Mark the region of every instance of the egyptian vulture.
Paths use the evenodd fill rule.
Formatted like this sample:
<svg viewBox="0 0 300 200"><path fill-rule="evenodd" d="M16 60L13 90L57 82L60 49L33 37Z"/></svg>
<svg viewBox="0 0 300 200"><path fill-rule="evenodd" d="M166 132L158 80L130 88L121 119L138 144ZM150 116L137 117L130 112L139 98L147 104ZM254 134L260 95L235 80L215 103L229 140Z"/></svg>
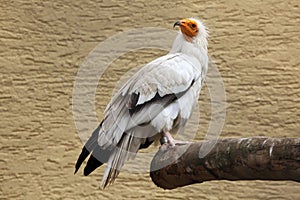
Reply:
<svg viewBox="0 0 300 200"><path fill-rule="evenodd" d="M180 127L184 127L191 114L196 103L207 72L208 64L208 60L207 41L208 33L205 26L198 19L192 18L188 18L175 22L174 27L179 26L180 30L174 41L171 49L169 53L147 64L131 77L115 95L111 100L105 111L105 117L101 123L88 140L84 146L75 166L75 174L85 159L91 154L84 170L84 175L88 175L105 162L107 166L102 179L101 188L104 188L115 180L125 162L136 154L139 149L146 148L156 140L160 140L163 148L172 148L176 143L171 134L176 132Z"/></svg>

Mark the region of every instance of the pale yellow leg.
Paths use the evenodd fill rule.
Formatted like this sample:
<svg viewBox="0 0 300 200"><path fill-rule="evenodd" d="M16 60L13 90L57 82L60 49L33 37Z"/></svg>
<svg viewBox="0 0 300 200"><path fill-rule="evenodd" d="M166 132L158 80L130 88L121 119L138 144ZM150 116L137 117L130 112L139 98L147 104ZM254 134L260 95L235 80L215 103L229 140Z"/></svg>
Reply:
<svg viewBox="0 0 300 200"><path fill-rule="evenodd" d="M161 135L163 142L161 145L160 149L163 150L167 150L168 147L174 147L175 145L175 141L170 132L166 130L163 130L161 134Z"/></svg>
<svg viewBox="0 0 300 200"><path fill-rule="evenodd" d="M165 130L163 130L161 134L161 136L163 140L166 139L166 142L165 140L163 144L162 142L161 148L162 150L166 150L169 147L173 147L176 145L174 144L182 145L189 144L192 142L184 141L175 140L169 131Z"/></svg>
<svg viewBox="0 0 300 200"><path fill-rule="evenodd" d="M173 147L175 146L175 141L170 132L168 131L164 131L163 134L166 138L167 137L169 145Z"/></svg>

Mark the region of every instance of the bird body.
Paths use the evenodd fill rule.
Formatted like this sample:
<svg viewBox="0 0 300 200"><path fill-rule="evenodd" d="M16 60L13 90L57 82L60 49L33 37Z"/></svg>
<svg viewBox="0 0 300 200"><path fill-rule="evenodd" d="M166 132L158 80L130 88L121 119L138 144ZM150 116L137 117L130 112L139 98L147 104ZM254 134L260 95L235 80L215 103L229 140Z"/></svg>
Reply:
<svg viewBox="0 0 300 200"><path fill-rule="evenodd" d="M180 26L181 31L178 34L169 53L147 64L127 81L111 100L105 111L105 118L86 143L77 161L75 172L76 173L82 163L91 152L91 155L84 170L84 174L87 175L107 161L107 167L104 173L101 185L103 188L114 181L126 161L130 158L135 156L139 149L148 147L154 141L158 139L162 136L167 138L167 145L174 146L175 142L170 133L176 133L179 127L184 127L191 114L196 103L206 74L208 65L207 38L208 35L205 27L199 20L192 18L188 18L175 23L174 26Z"/></svg>

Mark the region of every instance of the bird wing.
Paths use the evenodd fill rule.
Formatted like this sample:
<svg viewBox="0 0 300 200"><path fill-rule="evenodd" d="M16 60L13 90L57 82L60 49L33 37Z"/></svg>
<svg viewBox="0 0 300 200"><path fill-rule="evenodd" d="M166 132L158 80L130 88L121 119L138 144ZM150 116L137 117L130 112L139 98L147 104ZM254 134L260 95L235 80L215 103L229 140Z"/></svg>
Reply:
<svg viewBox="0 0 300 200"><path fill-rule="evenodd" d="M123 133L131 129L136 126L147 123L153 119L162 109L189 89L192 84L201 77L201 64L193 57L180 53L168 54L153 61L146 65L131 78L124 85L111 100L106 109L106 117L102 126L102 131L99 132L98 144L105 148L111 145L117 145L123 134Z"/></svg>

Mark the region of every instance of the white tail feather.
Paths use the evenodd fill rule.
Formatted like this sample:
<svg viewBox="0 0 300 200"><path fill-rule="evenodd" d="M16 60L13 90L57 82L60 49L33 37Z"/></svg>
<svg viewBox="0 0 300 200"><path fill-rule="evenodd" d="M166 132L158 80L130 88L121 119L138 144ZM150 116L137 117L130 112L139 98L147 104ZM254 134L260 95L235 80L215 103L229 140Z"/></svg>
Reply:
<svg viewBox="0 0 300 200"><path fill-rule="evenodd" d="M116 179L121 169L125 163L130 157L134 157L139 148L140 145L142 141L140 138L134 138L132 134L130 133L128 134L124 134L118 145L113 152L110 157L108 161L107 166L102 179L100 186L101 189L103 189L107 186L113 183L115 179ZM134 142L135 146L132 146L132 141L135 140L141 140L138 142Z"/></svg>

